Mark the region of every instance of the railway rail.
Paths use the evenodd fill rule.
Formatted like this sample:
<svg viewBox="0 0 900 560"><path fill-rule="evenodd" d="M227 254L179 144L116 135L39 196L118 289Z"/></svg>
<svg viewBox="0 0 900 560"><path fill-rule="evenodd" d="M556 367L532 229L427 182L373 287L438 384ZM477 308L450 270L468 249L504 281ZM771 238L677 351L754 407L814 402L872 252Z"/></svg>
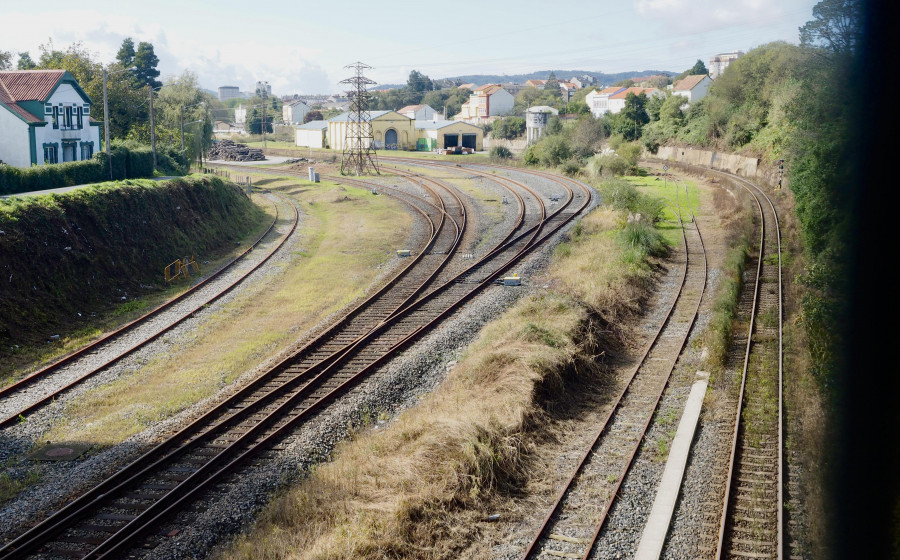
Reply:
<svg viewBox="0 0 900 560"><path fill-rule="evenodd" d="M783 559L785 554L783 428L783 350L782 331L783 305L780 227L775 206L765 191L746 179L706 168L669 162L687 171L728 183L747 192L756 211L759 230L757 251L749 254L734 322L747 328L734 333L724 370L735 377L735 386L725 404L734 410L732 421L722 428L720 453L724 459L709 474L708 498L704 501L699 525L695 530L696 557L715 559Z"/></svg>
<svg viewBox="0 0 900 560"><path fill-rule="evenodd" d="M544 242L590 203L590 191L582 186L580 206L576 204L573 190L556 211L537 220L530 218L517 225L505 241L466 269L426 294L421 293L441 267L430 258L427 266L408 266L399 276L343 320L172 437L0 549L0 558L22 558L37 554L91 558L118 558L137 545L151 546L161 538L152 529L274 445L405 347L489 284L514 263ZM437 181L433 194L442 201L441 225L448 216L456 228L439 226L428 248L447 246L444 262L451 258L461 236L462 203L448 189L439 194ZM410 282L409 289L400 289L401 282ZM430 251L433 256L445 251Z"/></svg>
<svg viewBox="0 0 900 560"><path fill-rule="evenodd" d="M289 230L264 258L222 288L186 310L179 311L176 306L201 292L215 280L232 270L236 264L249 255L275 227L279 218L278 206L275 206L276 214L271 224L251 245L216 271L177 296L93 342L5 387L0 390L0 428L10 426L23 420L36 411L59 398L63 394L161 337L192 316L202 308L229 293L274 255L283 245L297 227L299 215L296 207L286 199L282 199L293 209L293 217ZM80 366L79 361L105 350L125 336L137 339L122 349L112 350L113 355L101 364ZM172 316L161 328L151 327L147 333L139 330L153 320L170 311ZM16 402L33 394L31 401L24 407ZM3 406L4 402L13 402L13 398L17 404L13 406ZM68 372L76 370L74 375Z"/></svg>
<svg viewBox="0 0 900 560"><path fill-rule="evenodd" d="M683 220L679 203L678 213L684 247L684 262L678 292L659 327L631 372L591 441L552 504L521 558L587 558L591 555L619 492L621 486L635 459L694 324L706 289L707 266L706 252L697 223L692 216L689 224Z"/></svg>
<svg viewBox="0 0 900 560"><path fill-rule="evenodd" d="M758 253L755 257L756 272L737 403L728 469L722 505L715 559L771 558L781 560L784 556L783 465L783 347L782 330L783 306L780 226L774 204L764 191L751 182L739 177L728 176L731 181L745 189L753 198L760 216L760 235Z"/></svg>

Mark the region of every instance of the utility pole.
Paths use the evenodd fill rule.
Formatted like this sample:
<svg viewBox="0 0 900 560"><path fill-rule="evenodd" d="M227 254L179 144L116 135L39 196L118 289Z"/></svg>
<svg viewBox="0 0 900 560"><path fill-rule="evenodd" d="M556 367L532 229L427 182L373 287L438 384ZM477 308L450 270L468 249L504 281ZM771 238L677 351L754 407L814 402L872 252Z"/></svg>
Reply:
<svg viewBox="0 0 900 560"><path fill-rule="evenodd" d="M185 150L184 137L184 123L183 112L184 106L180 106L180 120L181 142L181 151L183 154Z"/></svg>
<svg viewBox="0 0 900 560"><path fill-rule="evenodd" d="M113 180L112 164L111 160L110 143L110 137L109 124L110 118L108 109L107 83L109 72L104 66L102 72L102 85L104 112L104 142L110 174L110 180ZM136 68L132 66L128 68L118 70L112 73L114 74L133 70Z"/></svg>
<svg viewBox="0 0 900 560"><path fill-rule="evenodd" d="M106 68L104 66L102 73L102 86L104 110L104 141L105 149L109 171L110 180L113 180L112 164L111 159L110 142L109 119L107 92L107 83L108 73Z"/></svg>
<svg viewBox="0 0 900 560"><path fill-rule="evenodd" d="M148 86L150 95L150 116L151 138L151 145L153 160L153 171L157 171L157 163L156 140L155 132L154 111L153 101L154 95L154 89L152 86Z"/></svg>

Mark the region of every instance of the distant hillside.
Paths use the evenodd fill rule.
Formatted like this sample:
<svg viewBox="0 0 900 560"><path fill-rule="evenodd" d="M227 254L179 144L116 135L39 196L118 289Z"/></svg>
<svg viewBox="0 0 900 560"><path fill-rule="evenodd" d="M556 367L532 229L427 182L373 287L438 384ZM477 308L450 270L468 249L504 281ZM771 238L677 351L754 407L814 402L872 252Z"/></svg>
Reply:
<svg viewBox="0 0 900 560"><path fill-rule="evenodd" d="M550 76L551 70L545 70L526 74L500 75L481 74L477 75L466 75L454 77L433 79L436 85L445 88L464 83L473 83L478 86L490 83L523 83L531 79L546 79ZM652 70L625 72L609 74L601 72L580 70L552 70L560 81L587 74L597 79L600 85L611 85L627 78L640 77L664 74L670 77L680 74L679 72ZM379 84L372 89L378 90L399 89L407 84Z"/></svg>
<svg viewBox="0 0 900 560"><path fill-rule="evenodd" d="M618 82L627 78L649 76L663 74L670 76L677 75L678 72L655 70L634 71L609 74L595 71L575 70L552 70L559 81L587 74L597 79L601 85L608 85ZM545 70L526 74L500 75L466 75L435 80L439 82L472 83L479 85L490 83L522 83L531 79L546 79L550 76L551 70Z"/></svg>

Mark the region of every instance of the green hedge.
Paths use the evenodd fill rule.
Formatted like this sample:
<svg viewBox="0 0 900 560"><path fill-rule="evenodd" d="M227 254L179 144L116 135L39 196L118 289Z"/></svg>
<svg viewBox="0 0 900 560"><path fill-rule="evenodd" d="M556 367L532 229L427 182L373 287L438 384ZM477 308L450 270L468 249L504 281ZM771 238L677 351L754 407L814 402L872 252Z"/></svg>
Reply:
<svg viewBox="0 0 900 560"><path fill-rule="evenodd" d="M109 169L105 152L97 152L91 160L34 166L27 168L20 168L0 163L0 195L15 194L104 181L109 181ZM153 173L152 151L148 148L130 148L114 144L111 148L113 179L152 177ZM159 165L171 171L183 171L186 167L183 156L167 154L163 158L166 165Z"/></svg>

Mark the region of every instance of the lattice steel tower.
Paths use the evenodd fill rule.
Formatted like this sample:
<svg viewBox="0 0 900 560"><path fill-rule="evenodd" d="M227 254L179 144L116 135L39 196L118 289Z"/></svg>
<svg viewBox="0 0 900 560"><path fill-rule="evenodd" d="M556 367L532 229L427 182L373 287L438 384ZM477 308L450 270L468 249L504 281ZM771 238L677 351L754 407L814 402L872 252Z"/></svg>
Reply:
<svg viewBox="0 0 900 560"><path fill-rule="evenodd" d="M341 163L341 175L351 174L362 175L372 172L379 173L374 145L374 140L369 111L369 95L366 87L377 83L367 78L362 73L372 67L360 62L344 67L354 69L357 75L339 82L343 84L348 84L352 87L347 92L350 103Z"/></svg>

